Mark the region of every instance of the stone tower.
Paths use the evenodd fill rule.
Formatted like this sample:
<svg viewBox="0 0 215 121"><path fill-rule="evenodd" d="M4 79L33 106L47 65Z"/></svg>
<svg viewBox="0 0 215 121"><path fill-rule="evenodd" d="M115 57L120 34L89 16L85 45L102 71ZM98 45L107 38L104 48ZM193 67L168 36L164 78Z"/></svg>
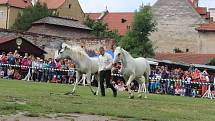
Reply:
<svg viewBox="0 0 215 121"><path fill-rule="evenodd" d="M157 22L157 28L158 28L157 32L152 33L151 38L155 44L156 48L156 52L173 52L174 48L178 48L183 51L185 52L187 51L197 53L201 53L202 51L202 41L199 35L198 31L196 31L196 27L200 24L204 23L205 21L195 10L191 4L188 0L158 0L154 5L152 8L154 15L154 17Z"/></svg>

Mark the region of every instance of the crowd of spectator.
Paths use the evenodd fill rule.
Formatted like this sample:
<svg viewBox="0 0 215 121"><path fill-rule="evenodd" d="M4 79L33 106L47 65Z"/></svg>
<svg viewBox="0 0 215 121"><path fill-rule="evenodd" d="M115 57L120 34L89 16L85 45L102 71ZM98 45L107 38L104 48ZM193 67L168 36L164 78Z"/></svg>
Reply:
<svg viewBox="0 0 215 121"><path fill-rule="evenodd" d="M167 66L156 66L154 69L153 67L150 77L153 78L150 82L149 87L149 91L152 93L168 94L173 95L187 96L198 97L202 97L208 89L209 85L211 85L211 90L215 90L214 86L215 82L215 80L214 75L209 75L207 71L208 70L203 70L202 72L196 68L192 67L191 68L187 70L183 70L180 68L169 69Z"/></svg>
<svg viewBox="0 0 215 121"><path fill-rule="evenodd" d="M39 82L48 82L67 83L73 83L75 78L74 73L75 75L74 67L75 69L75 65L72 60L66 59L62 60L58 60L50 58L47 60L43 60L43 59L39 57L35 57L32 55L29 56L28 53L25 53L24 56L20 56L20 54L16 50L14 53L12 52L7 53L3 52L1 53L0 58L0 78L10 79L23 80L27 80L27 81L31 80ZM8 64L11 66L6 66L2 64ZM14 65L21 65L19 66L12 66ZM64 70L71 70L69 71L62 71Z"/></svg>

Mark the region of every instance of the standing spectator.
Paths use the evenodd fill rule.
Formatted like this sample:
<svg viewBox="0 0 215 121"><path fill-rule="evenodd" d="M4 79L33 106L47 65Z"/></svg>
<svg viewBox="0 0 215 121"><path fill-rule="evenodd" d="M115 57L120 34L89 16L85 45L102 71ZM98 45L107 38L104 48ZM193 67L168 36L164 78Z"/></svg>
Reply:
<svg viewBox="0 0 215 121"><path fill-rule="evenodd" d="M51 81L55 78L54 77L55 73L53 69L56 69L56 64L54 59L49 58L49 61L48 66L50 70L49 73L49 78L48 76L50 82Z"/></svg>
<svg viewBox="0 0 215 121"><path fill-rule="evenodd" d="M192 80L193 82L200 82L200 71L196 67L193 73L192 73ZM196 89L198 90L199 94L201 94L201 92L200 91L201 91L201 85L198 85L198 84L193 84L193 88L196 87ZM199 91L200 90L200 91Z"/></svg>
<svg viewBox="0 0 215 121"><path fill-rule="evenodd" d="M2 52L2 54L0 58L0 63L3 64L7 64L7 61L8 59L5 52ZM4 71L4 77L7 76L7 70L6 66L3 65L2 68L3 73Z"/></svg>
<svg viewBox="0 0 215 121"><path fill-rule="evenodd" d="M168 73L167 69L163 66L161 68L161 89L163 94L167 94L167 89L168 91L167 87L168 89L168 81L166 80L168 77Z"/></svg>
<svg viewBox="0 0 215 121"><path fill-rule="evenodd" d="M185 96L191 96L191 84L192 78L190 74L189 76L188 72L185 78Z"/></svg>
<svg viewBox="0 0 215 121"><path fill-rule="evenodd" d="M40 59L38 63L38 70L37 75L38 77L37 76L38 82L41 82L43 73L43 59Z"/></svg>
<svg viewBox="0 0 215 121"><path fill-rule="evenodd" d="M28 72L25 78L21 80L31 81L30 80L32 73L32 67L31 69L32 65L33 55L29 56L29 65Z"/></svg>
<svg viewBox="0 0 215 121"><path fill-rule="evenodd" d="M25 53L24 59L23 57L21 64L22 64L21 71L22 69L22 78L23 80L26 76L28 72L28 68L30 63L29 64L28 53Z"/></svg>
<svg viewBox="0 0 215 121"><path fill-rule="evenodd" d="M105 81L106 81L107 86L111 88L113 92L113 96L115 97L117 96L117 92L116 90L110 82L111 72L112 63L112 59L111 55L110 55L106 53L105 52L104 48L102 47L100 47L99 52L100 50L99 63L99 71L98 69L99 73L100 81L101 95L104 96L105 96L104 80Z"/></svg>
<svg viewBox="0 0 215 121"><path fill-rule="evenodd" d="M46 82L48 82L48 71L49 73L48 66L48 61L46 59L43 64L43 74L42 78L43 76L43 81Z"/></svg>
<svg viewBox="0 0 215 121"><path fill-rule="evenodd" d="M9 52L8 60L8 64L13 65L17 64L16 63L16 59L14 55L13 56L12 52Z"/></svg>
<svg viewBox="0 0 215 121"><path fill-rule="evenodd" d="M201 77L201 82L204 83L209 83L209 76L206 70L204 70L201 74L200 79ZM201 90L201 96L203 96L207 90L208 86L209 85L203 84L202 83L201 88L202 92Z"/></svg>

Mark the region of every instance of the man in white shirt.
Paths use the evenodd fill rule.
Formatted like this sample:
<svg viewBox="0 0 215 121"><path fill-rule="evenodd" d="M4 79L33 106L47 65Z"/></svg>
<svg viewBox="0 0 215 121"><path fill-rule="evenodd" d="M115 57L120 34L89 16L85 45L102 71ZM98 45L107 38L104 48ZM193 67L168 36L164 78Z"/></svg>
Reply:
<svg viewBox="0 0 215 121"><path fill-rule="evenodd" d="M100 52L99 61L99 71L98 69L99 73L100 82L101 94L103 96L105 96L105 94L104 81L106 81L107 88L108 87L110 87L111 88L113 92L113 96L115 97L117 96L117 92L113 85L110 81L111 74L112 62L112 56L109 54L105 53L105 51L103 47L100 47L99 52Z"/></svg>

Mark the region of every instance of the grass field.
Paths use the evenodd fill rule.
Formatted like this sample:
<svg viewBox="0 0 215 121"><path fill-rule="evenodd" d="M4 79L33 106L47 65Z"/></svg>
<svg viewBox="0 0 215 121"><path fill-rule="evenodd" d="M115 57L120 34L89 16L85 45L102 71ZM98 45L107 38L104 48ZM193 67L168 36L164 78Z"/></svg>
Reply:
<svg viewBox="0 0 215 121"><path fill-rule="evenodd" d="M0 80L0 115L8 114L27 111L28 112L36 114L63 113L81 113L85 114L100 115L124 118L127 120L147 120L170 121L176 121L191 120L195 121L199 120L204 121L215 121L215 100L203 99L198 99L186 97L182 97L161 95L149 95L147 99L139 99L135 97L135 99L128 99L128 95L127 92L119 92L117 98L112 97L112 93L111 90L106 91L107 95L106 97L94 96L91 94L88 87L81 87L81 86L77 88L80 96L68 96L63 94L71 90L72 86L70 85L55 84L45 83L38 83L21 81L9 80Z"/></svg>

